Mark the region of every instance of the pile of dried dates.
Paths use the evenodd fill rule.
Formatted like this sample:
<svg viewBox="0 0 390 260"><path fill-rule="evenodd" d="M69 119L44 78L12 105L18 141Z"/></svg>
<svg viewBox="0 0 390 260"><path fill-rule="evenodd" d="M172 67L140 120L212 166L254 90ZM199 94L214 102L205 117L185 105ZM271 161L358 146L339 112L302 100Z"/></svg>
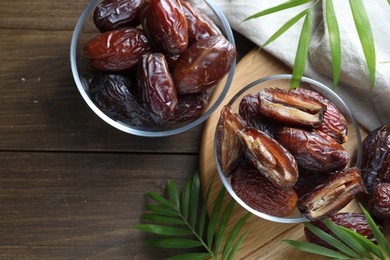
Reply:
<svg viewBox="0 0 390 260"><path fill-rule="evenodd" d="M97 72L91 82L89 88L90 97L106 114L134 126L155 124L162 125L191 120L200 116L206 108L209 100L209 93L228 72L236 57L236 52L232 44L224 37L219 29L211 19L189 2L181 0L104 0L94 10L94 23L102 33L89 41L85 46L84 51L91 65Z"/></svg>
<svg viewBox="0 0 390 260"><path fill-rule="evenodd" d="M337 213L353 199L356 194L365 192L370 194L369 210L377 217L390 219L390 126L385 126L370 133L364 142L363 164L362 169L353 166L347 167L350 157L342 144L348 141L346 119L335 105L317 92L299 87L290 91L278 89L268 88L254 94L248 94L241 99L238 113L234 113L230 106L223 107L217 129L217 160L223 174L229 178L234 192L248 205L254 209L273 216L284 217L291 215L296 208L314 224L324 229L319 220L328 217L334 222L356 231L369 238L374 239L364 215L359 213ZM316 236L305 230L308 240L316 243Z"/></svg>

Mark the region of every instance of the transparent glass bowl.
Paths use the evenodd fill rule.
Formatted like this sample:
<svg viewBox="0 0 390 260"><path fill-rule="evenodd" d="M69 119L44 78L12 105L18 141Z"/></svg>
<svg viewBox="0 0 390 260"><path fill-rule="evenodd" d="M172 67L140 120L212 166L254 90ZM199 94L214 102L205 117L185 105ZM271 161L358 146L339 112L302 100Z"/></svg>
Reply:
<svg viewBox="0 0 390 260"><path fill-rule="evenodd" d="M348 128L348 141L343 144L344 147L348 153L350 159L347 167L355 166L360 167L362 154L362 148L360 132L352 113L348 107L338 95L328 87L317 81L304 77L299 87L309 89L317 92L335 104L347 120ZM244 208L258 217L272 221L282 223L297 223L307 221L307 219L296 209L289 217L278 217L263 213L253 208L240 199L231 186L230 178L224 175L222 171L217 158L218 150L217 142L218 138L218 126L215 131L214 144L214 157L216 162L217 170L223 184L232 197ZM242 89L236 94L233 97L227 104L232 108L235 113L238 113L239 105L242 98L248 94L254 94L259 92L265 88L278 88L287 90L289 89L292 76L287 74L283 74L279 75L275 75L263 78L253 82Z"/></svg>
<svg viewBox="0 0 390 260"><path fill-rule="evenodd" d="M233 77L235 70L235 62L233 63L227 76L215 87L208 91L209 99L208 105L203 113L200 117L189 121L178 123L172 123L162 126L155 124L150 124L138 126L132 126L123 121L112 118L101 110L91 99L89 93L89 84L95 72L89 68L87 57L83 54L83 48L88 41L100 34L93 22L93 14L95 7L103 0L93 0L88 5L79 19L76 25L71 42L70 59L72 73L79 92L89 107L103 120L112 126L124 132L139 136L152 137L159 137L172 135L180 133L190 129L205 121L215 110L221 103L224 99L232 82ZM195 6L201 5L203 11L218 25L222 32L228 40L235 47L234 37L230 26L225 16L215 3L211 0L193 0Z"/></svg>

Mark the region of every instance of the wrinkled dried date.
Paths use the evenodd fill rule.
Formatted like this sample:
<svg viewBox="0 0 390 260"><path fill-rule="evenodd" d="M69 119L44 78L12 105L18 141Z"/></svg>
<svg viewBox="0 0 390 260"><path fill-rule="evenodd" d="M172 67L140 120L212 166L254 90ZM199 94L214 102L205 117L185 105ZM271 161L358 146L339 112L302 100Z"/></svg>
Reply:
<svg viewBox="0 0 390 260"><path fill-rule="evenodd" d="M333 174L330 178L326 179L323 183L318 186L312 191L303 196L298 203L298 207L302 214L311 220L317 220L328 217L337 212L349 203L357 193L364 191L363 183L361 179L360 172L357 167L351 167L353 168L346 169L338 173Z"/></svg>
<svg viewBox="0 0 390 260"><path fill-rule="evenodd" d="M223 35L219 29L211 19L205 14L201 10L197 9L194 5L187 1L182 1L181 2L188 26L188 33L189 41L193 43L200 40L208 38L214 36Z"/></svg>
<svg viewBox="0 0 390 260"><path fill-rule="evenodd" d="M363 182L365 183L366 193L371 193L374 185L378 182L390 182L390 125L385 125L378 128L368 134L363 143L362 162L362 167L361 167Z"/></svg>
<svg viewBox="0 0 390 260"><path fill-rule="evenodd" d="M297 93L301 93L308 96L312 97L320 101L325 104L327 108L322 122L320 126L317 129L329 135L339 143L343 143L347 141L347 136L348 128L346 120L344 116L334 104L324 97L317 92L302 88L297 88L292 91Z"/></svg>
<svg viewBox="0 0 390 260"><path fill-rule="evenodd" d="M188 27L186 18L180 2L177 0L152 0L144 4L140 13L140 17L143 28L152 45L157 51L170 55L176 55L181 53L188 47Z"/></svg>
<svg viewBox="0 0 390 260"><path fill-rule="evenodd" d="M343 169L348 164L349 156L345 149L338 143L328 135L317 130L307 131L302 129L287 127L283 127L278 131L277 139L283 146L293 154L299 166L311 170L318 172L330 172Z"/></svg>
<svg viewBox="0 0 390 260"><path fill-rule="evenodd" d="M349 229L365 237L373 242L376 242L376 240L367 221L365 217L362 213L338 213L328 217L332 222L338 225ZM332 246L314 234L308 229L305 226L304 231L307 240L312 243L329 248L334 249ZM313 221L309 223L321 229L334 237L336 237L325 225L322 221Z"/></svg>
<svg viewBox="0 0 390 260"><path fill-rule="evenodd" d="M205 110L207 106L208 102L208 97L207 93L202 93L198 94L192 94L182 95L178 96L178 102L175 108L172 118L168 121L173 122L183 122L195 119L201 116Z"/></svg>
<svg viewBox="0 0 390 260"><path fill-rule="evenodd" d="M89 41L85 46L84 50L92 65L94 67L99 70L112 71L119 71L135 67L138 61L143 54L146 53L149 48L148 40L143 31L135 28L127 28L111 31L109 31L102 34Z"/></svg>
<svg viewBox="0 0 390 260"><path fill-rule="evenodd" d="M93 18L95 24L98 29L102 32L119 29L126 27L136 27L139 23L138 16L143 0L104 0L95 8Z"/></svg>
<svg viewBox="0 0 390 260"><path fill-rule="evenodd" d="M266 116L285 124L290 125L308 127L318 127L321 125L326 108L324 104L314 98L301 94L279 89L264 89L259 93L260 111Z"/></svg>
<svg viewBox="0 0 390 260"><path fill-rule="evenodd" d="M258 172L256 168L249 164L239 165L232 173L231 180L232 188L239 198L254 209L267 214L280 217L289 216L295 209L297 201L297 196L294 189L281 189L268 180L267 178Z"/></svg>
<svg viewBox="0 0 390 260"><path fill-rule="evenodd" d="M316 187L322 183L328 178L334 174L334 172L330 173L321 173L315 172L311 170L306 170L303 168L299 168L299 177L294 187L296 191L299 198L310 192Z"/></svg>
<svg viewBox="0 0 390 260"><path fill-rule="evenodd" d="M178 93L181 94L198 93L203 92L214 86L226 75L234 61L236 56L236 52L232 44L222 36L218 36L200 40L193 44L185 51L181 55L177 61L173 70L172 75Z"/></svg>
<svg viewBox="0 0 390 260"><path fill-rule="evenodd" d="M125 76L117 74L102 74L96 74L90 84L89 91L91 98L97 106L101 108L106 113L114 118L122 120L134 126L139 126L146 122L150 121L151 119L148 113L144 108L139 98L131 91L133 83Z"/></svg>
<svg viewBox="0 0 390 260"><path fill-rule="evenodd" d="M164 55L160 53L155 53L151 54L145 54L142 58L138 66L137 77L139 93L143 102L149 111L152 118L158 124L164 124L173 116L177 101L177 95Z"/></svg>
<svg viewBox="0 0 390 260"><path fill-rule="evenodd" d="M246 126L245 122L236 114L234 114L231 108L227 105L222 108L219 122L217 128L218 133L217 144L217 157L221 170L224 175L229 175L230 171L236 166L240 160L243 153L240 141L236 133L237 130L242 129Z"/></svg>
<svg viewBox="0 0 390 260"><path fill-rule="evenodd" d="M296 182L298 177L298 168L295 160L291 153L282 146L276 141L256 128L246 128L244 129L240 129L236 132L244 148L245 153L247 157L258 170L262 174L278 187L284 189L292 188Z"/></svg>
<svg viewBox="0 0 390 260"><path fill-rule="evenodd" d="M368 208L370 212L372 215L381 219L390 219L390 183L379 183L375 185L371 195L370 196L369 204Z"/></svg>
<svg viewBox="0 0 390 260"><path fill-rule="evenodd" d="M263 132L269 135L270 137L275 138L275 135L280 126L278 123L270 118L265 117L260 111L260 106L259 101L258 94L249 94L244 96L241 101L239 105L239 114L247 124L248 126L257 128Z"/></svg>

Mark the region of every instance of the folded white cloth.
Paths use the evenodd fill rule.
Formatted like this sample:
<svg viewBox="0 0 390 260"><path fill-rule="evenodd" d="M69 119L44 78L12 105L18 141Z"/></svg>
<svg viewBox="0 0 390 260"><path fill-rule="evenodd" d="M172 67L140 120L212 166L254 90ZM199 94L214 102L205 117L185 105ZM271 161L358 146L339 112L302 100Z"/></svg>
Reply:
<svg viewBox="0 0 390 260"><path fill-rule="evenodd" d="M390 124L390 6L386 0L363 0L370 22L374 37L377 63L376 78L374 90L370 92L369 78L363 53L355 26L348 0L338 0L333 2L339 25L342 49L342 61L340 82L335 91L339 94L352 110L356 119L368 130L372 130L384 124ZM286 1L286 0L263 1L243 0L214 0L225 15L232 28L260 46L289 19L310 6L309 4L285 10L248 21L242 22L248 16L265 9ZM325 1L321 5L316 6L313 13L312 35L309 52L309 60L306 66L305 75L317 80L332 88L332 66L328 35L326 27L325 16L323 12ZM299 38L304 18L264 49L291 67L293 66Z"/></svg>

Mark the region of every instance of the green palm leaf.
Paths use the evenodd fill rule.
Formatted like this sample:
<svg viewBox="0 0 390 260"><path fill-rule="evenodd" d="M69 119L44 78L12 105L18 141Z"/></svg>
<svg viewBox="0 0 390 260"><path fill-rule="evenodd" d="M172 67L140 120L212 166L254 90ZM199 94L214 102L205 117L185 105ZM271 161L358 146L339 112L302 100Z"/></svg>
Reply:
<svg viewBox="0 0 390 260"><path fill-rule="evenodd" d="M307 11L305 19L303 24L296 54L292 76L291 86L289 87L294 88L298 87L303 75L305 67L309 49L310 38L311 32L312 14L311 11Z"/></svg>
<svg viewBox="0 0 390 260"><path fill-rule="evenodd" d="M200 260L207 259L211 257L213 257L208 253L186 253L188 254L183 254L171 257L166 259L167 260Z"/></svg>
<svg viewBox="0 0 390 260"><path fill-rule="evenodd" d="M263 44L261 48L263 48L275 40L281 35L284 33L295 24L304 16L307 14L308 10L309 9L306 9L295 16L293 17L284 24Z"/></svg>
<svg viewBox="0 0 390 260"><path fill-rule="evenodd" d="M307 228L314 234L329 244L352 257L357 258L360 256L350 248L340 241L322 230L316 227L309 223L304 223L305 227Z"/></svg>
<svg viewBox="0 0 390 260"><path fill-rule="evenodd" d="M145 245L153 247L168 248L176 248L180 249L189 248L201 247L202 245L201 241L196 240L180 238L174 237L176 238L163 238L148 240L145 241Z"/></svg>
<svg viewBox="0 0 390 260"><path fill-rule="evenodd" d="M333 75L333 87L335 88L338 83L340 78L341 64L341 50L340 35L339 28L336 16L334 9L332 0L326 0L326 20L328 28L328 32L330 45L332 59Z"/></svg>
<svg viewBox="0 0 390 260"><path fill-rule="evenodd" d="M222 259L227 259L228 255L229 255L229 251L232 247L233 243L239 232L242 228L245 223L250 216L251 214L248 213L242 217L236 224L233 228L226 240L222 254Z"/></svg>
<svg viewBox="0 0 390 260"><path fill-rule="evenodd" d="M207 211L207 207L210 194L213 181L214 180L212 180L209 185L207 190L203 205L202 206L199 218L199 225L198 232L200 237L203 237L203 233L205 228L206 215Z"/></svg>
<svg viewBox="0 0 390 260"><path fill-rule="evenodd" d="M173 224L180 225L184 225L186 224L185 221L178 217L171 217L154 214L144 214L142 217L143 219L148 220L155 222Z"/></svg>
<svg viewBox="0 0 390 260"><path fill-rule="evenodd" d="M356 242L348 233L342 231L340 227L328 219L324 219L323 221L326 226L339 238L346 244L361 256L363 256L369 259L373 259L373 257L361 244L357 243Z"/></svg>
<svg viewBox="0 0 390 260"><path fill-rule="evenodd" d="M350 258L333 250L314 244L308 242L289 240L283 240L283 242L294 248L307 252L329 257L336 259L350 259Z"/></svg>
<svg viewBox="0 0 390 260"><path fill-rule="evenodd" d="M218 216L220 212L221 207L225 193L225 189L221 189L218 194L214 207L209 220L209 223L207 231L207 244L210 248L211 247L214 239L214 236L217 224Z"/></svg>
<svg viewBox="0 0 390 260"><path fill-rule="evenodd" d="M174 217L179 215L178 212L173 210L169 208L164 208L163 206L153 205L147 205L146 204L145 209L150 211L156 214L166 216L172 216Z"/></svg>
<svg viewBox="0 0 390 260"><path fill-rule="evenodd" d="M190 202L190 198L191 190L190 192L191 185L191 181L189 180L188 179L185 183L184 187L182 191L181 202L181 212L183 216L185 219L188 217L188 213L189 209L188 209Z"/></svg>
<svg viewBox="0 0 390 260"><path fill-rule="evenodd" d="M218 225L218 229L216 233L216 238L215 249L216 255L218 255L222 244L222 241L224 237L228 222L232 213L235 204L234 200L231 200L223 213L221 217Z"/></svg>
<svg viewBox="0 0 390 260"><path fill-rule="evenodd" d="M243 22L246 21L257 18L273 13L287 9L301 5L311 2L311 0L295 0L293 1L288 1L281 4L267 9L260 12L254 14L244 19Z"/></svg>
<svg viewBox="0 0 390 260"><path fill-rule="evenodd" d="M173 181L169 180L167 184L167 189L169 197L169 198L173 205L176 210L180 210L180 205L178 193L176 185Z"/></svg>
<svg viewBox="0 0 390 260"><path fill-rule="evenodd" d="M247 234L247 232L245 232L238 240L231 250L227 259L229 260L233 260L234 255L237 253L238 249L241 245Z"/></svg>
<svg viewBox="0 0 390 260"><path fill-rule="evenodd" d="M200 183L199 172L197 172L194 176L192 180L191 190L190 201L189 215L191 222L191 226L194 227L195 227L196 220L200 194Z"/></svg>
<svg viewBox="0 0 390 260"><path fill-rule="evenodd" d="M135 229L143 230L143 231L147 232L161 235L170 236L174 235L176 236L187 235L191 235L193 234L191 230L186 229L182 228L178 228L169 226L158 225L152 224L139 224L134 226Z"/></svg>
<svg viewBox="0 0 390 260"><path fill-rule="evenodd" d="M374 243L365 237L360 234L342 226L340 226L341 229L348 233L365 248L370 252L374 253L377 256L381 259L385 259L384 255L383 254Z"/></svg>
<svg viewBox="0 0 390 260"><path fill-rule="evenodd" d="M169 208L171 207L171 203L162 196L158 194L153 192L149 192L148 194L147 192L147 196L152 199L158 203L163 205L164 206Z"/></svg>
<svg viewBox="0 0 390 260"><path fill-rule="evenodd" d="M365 8L363 4L362 0L351 0L349 1L353 16L355 24L363 50L369 74L371 90L373 89L375 82L376 62L376 58L374 41L370 24Z"/></svg>
<svg viewBox="0 0 390 260"><path fill-rule="evenodd" d="M386 240L386 239L380 231L379 229L370 215L364 208L361 204L360 207L367 220L372 231L379 245L382 249L386 256L390 258L390 250L389 245Z"/></svg>

